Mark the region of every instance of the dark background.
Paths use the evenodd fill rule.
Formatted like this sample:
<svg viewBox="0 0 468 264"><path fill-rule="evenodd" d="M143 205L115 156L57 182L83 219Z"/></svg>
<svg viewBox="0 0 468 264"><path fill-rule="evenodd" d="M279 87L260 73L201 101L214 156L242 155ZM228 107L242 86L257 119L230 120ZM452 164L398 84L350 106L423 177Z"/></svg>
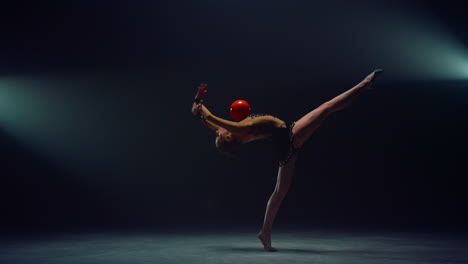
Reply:
<svg viewBox="0 0 468 264"><path fill-rule="evenodd" d="M375 68L386 69L373 90L362 95L348 108L331 116L303 148L298 159L294 183L279 213L276 224L282 226L460 230L468 227L467 161L468 67L465 78L453 78L441 71L452 66L417 60L417 49L404 49L413 43L406 34L414 21L432 21L420 27L430 30L432 25L438 25L466 48L468 44L467 21L462 4L456 2L400 1L332 1L328 3L288 1L14 1L1 8L2 39L0 43L0 200L1 212L0 225L3 232L57 231L61 230L236 226L261 227L267 200L275 185L277 169L272 147L266 141L247 144L239 157L224 157L214 148L214 135L189 113L198 83L206 82L210 85L206 105L217 115L229 119L229 103L240 98L250 101L254 112L271 114L292 122L357 83ZM421 54L425 58L440 54Z"/></svg>

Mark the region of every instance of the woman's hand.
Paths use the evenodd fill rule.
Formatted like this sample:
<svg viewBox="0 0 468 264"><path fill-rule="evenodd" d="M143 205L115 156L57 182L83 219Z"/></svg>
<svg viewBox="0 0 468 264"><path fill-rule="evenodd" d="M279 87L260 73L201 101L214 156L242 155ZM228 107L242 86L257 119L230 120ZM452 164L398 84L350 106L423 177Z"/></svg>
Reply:
<svg viewBox="0 0 468 264"><path fill-rule="evenodd" d="M203 104L203 101L205 98L206 97L208 84L206 84L202 83L198 88L197 94L196 94L194 102L198 104Z"/></svg>
<svg viewBox="0 0 468 264"><path fill-rule="evenodd" d="M194 102L192 106L192 113L195 117L196 116L200 114L199 112L201 108L201 105L203 104L198 104Z"/></svg>
<svg viewBox="0 0 468 264"><path fill-rule="evenodd" d="M207 84L201 84L198 88L197 94L196 94L193 105L192 106L192 113L195 117L196 116L198 115L202 105L207 93Z"/></svg>

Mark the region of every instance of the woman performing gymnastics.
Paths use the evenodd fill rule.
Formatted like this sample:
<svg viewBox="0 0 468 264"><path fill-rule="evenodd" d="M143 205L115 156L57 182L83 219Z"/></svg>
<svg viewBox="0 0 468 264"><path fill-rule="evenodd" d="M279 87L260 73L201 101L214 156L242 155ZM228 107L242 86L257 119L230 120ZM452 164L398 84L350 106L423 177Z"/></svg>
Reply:
<svg viewBox="0 0 468 264"><path fill-rule="evenodd" d="M216 132L216 146L222 153L234 153L238 145L260 139L271 139L277 147L279 156L278 160L279 164L276 186L268 201L264 218L263 226L258 236L266 251L278 251L271 246L271 234L273 223L279 208L289 189L292 181L297 153L300 148L311 136L328 116L332 113L342 109L349 105L360 93L371 88L376 77L384 71L379 69L374 71L354 87L330 100L324 103L314 110L308 113L297 121L289 124L271 115L251 115L239 122L235 122L222 119L214 115L202 104L207 94L207 85L203 84L199 86L195 99L192 106L192 114L199 117L205 125Z"/></svg>

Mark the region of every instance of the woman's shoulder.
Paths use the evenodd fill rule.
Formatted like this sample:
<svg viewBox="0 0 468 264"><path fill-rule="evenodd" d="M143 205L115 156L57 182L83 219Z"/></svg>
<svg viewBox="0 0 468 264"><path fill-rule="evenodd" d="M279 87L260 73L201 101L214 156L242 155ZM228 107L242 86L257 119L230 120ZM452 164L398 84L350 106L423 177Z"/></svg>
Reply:
<svg viewBox="0 0 468 264"><path fill-rule="evenodd" d="M251 115L250 115L246 118L243 120L249 120L251 123L251 125L262 124L270 124L274 126L280 126L285 123L284 121L272 115L266 114L253 114Z"/></svg>
<svg viewBox="0 0 468 264"><path fill-rule="evenodd" d="M255 119L259 119L257 118L264 119L278 119L278 120L280 119L272 115L268 114L261 114L257 113L255 114L251 114L245 118L248 119L246 118Z"/></svg>

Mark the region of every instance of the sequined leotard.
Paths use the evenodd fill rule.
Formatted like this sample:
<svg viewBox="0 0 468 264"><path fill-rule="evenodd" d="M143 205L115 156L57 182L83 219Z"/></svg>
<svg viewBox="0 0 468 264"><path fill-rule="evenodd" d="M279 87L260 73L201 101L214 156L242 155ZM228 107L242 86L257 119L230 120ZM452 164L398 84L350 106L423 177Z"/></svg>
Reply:
<svg viewBox="0 0 468 264"><path fill-rule="evenodd" d="M252 133L258 133L270 135L270 137L275 145L277 150L277 159L280 167L285 165L290 159L298 150L293 146L293 135L292 130L295 124L295 121L289 124L281 120L283 122L281 126L278 127L269 125L258 125L253 127ZM266 114L253 114L246 117L252 119L263 116L274 116Z"/></svg>

